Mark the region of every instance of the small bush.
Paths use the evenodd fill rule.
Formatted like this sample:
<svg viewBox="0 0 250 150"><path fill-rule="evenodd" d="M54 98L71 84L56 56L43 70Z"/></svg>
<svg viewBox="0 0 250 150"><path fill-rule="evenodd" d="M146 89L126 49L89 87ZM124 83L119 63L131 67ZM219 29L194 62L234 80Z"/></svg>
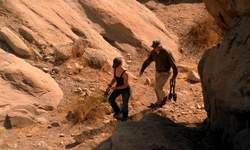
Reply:
<svg viewBox="0 0 250 150"><path fill-rule="evenodd" d="M72 96L70 100L68 101L72 102L68 105L68 113L66 117L68 121L70 121L74 123L79 123L88 120L88 121L93 120L99 117L104 115L106 113L110 113L110 110L106 110L106 109L110 109L110 107L106 107L107 104L108 106L107 99L104 98L103 93L101 90L97 90L93 92L92 92L91 96L82 97L80 96Z"/></svg>
<svg viewBox="0 0 250 150"><path fill-rule="evenodd" d="M200 55L204 53L205 51L206 50L216 45L221 42L222 39L225 32L225 31L216 24L215 23L213 19L209 17L200 23L195 26L192 27L188 35L181 39L182 48L183 46L187 51L189 54L198 55Z"/></svg>

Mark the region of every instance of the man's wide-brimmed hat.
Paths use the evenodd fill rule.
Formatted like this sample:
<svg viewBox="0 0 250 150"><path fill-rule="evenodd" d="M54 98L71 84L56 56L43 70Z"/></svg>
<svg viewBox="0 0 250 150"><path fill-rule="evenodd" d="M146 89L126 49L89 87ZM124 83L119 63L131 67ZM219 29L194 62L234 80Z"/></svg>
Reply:
<svg viewBox="0 0 250 150"><path fill-rule="evenodd" d="M113 62L113 66L111 67L116 68L122 63L122 58L121 57L118 57L114 58Z"/></svg>
<svg viewBox="0 0 250 150"><path fill-rule="evenodd" d="M153 40L151 47L156 48L160 46L161 46L161 42L159 40L155 40L154 42Z"/></svg>

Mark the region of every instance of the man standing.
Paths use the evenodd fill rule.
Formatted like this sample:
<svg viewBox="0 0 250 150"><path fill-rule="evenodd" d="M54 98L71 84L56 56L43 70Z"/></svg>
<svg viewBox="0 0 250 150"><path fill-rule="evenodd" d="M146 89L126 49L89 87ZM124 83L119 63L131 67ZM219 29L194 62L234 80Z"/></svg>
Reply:
<svg viewBox="0 0 250 150"><path fill-rule="evenodd" d="M173 72L173 75L171 79L174 83L178 72L178 70L175 63L171 53L162 47L161 42L156 40L155 42L154 40L151 46L153 49L148 57L144 62L142 65L139 76L140 75L141 77L144 71L151 63L151 62L155 61L155 67L156 71L155 76L155 91L157 98L157 102L148 106L151 108L156 108L161 107L166 104L167 98L167 96L164 89L164 85L165 85L169 78L171 73L170 69L172 68Z"/></svg>

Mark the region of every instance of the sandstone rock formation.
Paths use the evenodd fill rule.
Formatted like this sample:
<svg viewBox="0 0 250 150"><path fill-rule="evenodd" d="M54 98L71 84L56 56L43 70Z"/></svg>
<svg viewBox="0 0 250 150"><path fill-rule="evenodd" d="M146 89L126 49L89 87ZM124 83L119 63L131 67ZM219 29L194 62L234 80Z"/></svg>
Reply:
<svg viewBox="0 0 250 150"><path fill-rule="evenodd" d="M27 125L30 125L34 122L39 122L37 119L40 115L45 113L44 110L53 110L53 108L56 108L60 101L64 97L62 91L57 84L50 75L37 68L32 66L25 61L19 58L0 49L0 71L1 79L0 77L1 86L0 90L2 94L1 93L0 100L0 122L6 121L6 119L10 121L8 126L17 127L23 127ZM19 120L26 122L27 123L21 123ZM29 120L28 122L23 120ZM9 116L6 118L7 114Z"/></svg>
<svg viewBox="0 0 250 150"><path fill-rule="evenodd" d="M91 44L97 49L101 49L108 57L108 62L111 63L112 59L109 54L111 51L114 55L121 56L116 48L126 51L134 52L138 48L149 48L153 39L161 39L163 43L168 43L165 47L172 50L177 59L179 57L178 46L177 47L178 41L177 37L169 32L164 25L156 16L137 1L128 2L120 1L111 1L103 3L102 1L90 1L68 2L56 1L51 4L50 2L45 2L29 3L29 1L24 0L18 2L10 1L6 2L6 6L11 10L13 14L16 13L22 14L20 17L27 22L27 27L37 33L47 44L51 44L56 47L66 45L72 43L80 37L89 40ZM130 13L134 13L133 18L130 18ZM122 9L116 6L122 6L127 7ZM64 7L64 11L61 11L60 7ZM145 26L145 28L138 28L138 26ZM136 20L136 24L132 22ZM151 35L149 40L148 35ZM42 7L46 5L46 8ZM139 12L134 10L140 10ZM146 28L149 30L144 30Z"/></svg>
<svg viewBox="0 0 250 150"><path fill-rule="evenodd" d="M1 27L0 34L0 38L1 36L0 40L1 40L7 43L13 50L15 54L21 57L26 58L30 58L32 54L30 50L22 40L14 33L9 29L7 27L3 27L2 29Z"/></svg>
<svg viewBox="0 0 250 150"><path fill-rule="evenodd" d="M249 1L245 0L203 0L208 10L211 14L218 22L219 24L228 29L234 24L234 19L244 15L246 15L250 13L250 5Z"/></svg>
<svg viewBox="0 0 250 150"><path fill-rule="evenodd" d="M209 133L219 138L218 139L221 143L223 149L246 150L250 148L250 127L249 129L250 120L250 61L249 63L250 53L249 49L250 45L250 28L249 30L250 18L248 15L237 20L225 36L223 41L215 47L207 51L199 63L199 73L201 77L205 107L208 115L208 127Z"/></svg>
<svg viewBox="0 0 250 150"><path fill-rule="evenodd" d="M177 124L167 118L151 113L145 116L144 118L137 122L130 122L122 123L118 124L113 133L112 137L101 143L98 147L94 148L94 150L104 150L104 149L108 150L112 149L127 150L135 150L142 149L146 150L159 149L166 150L164 149L186 150L203 149L205 148L195 142L199 140L204 136L199 131L194 129L188 128L180 124Z"/></svg>

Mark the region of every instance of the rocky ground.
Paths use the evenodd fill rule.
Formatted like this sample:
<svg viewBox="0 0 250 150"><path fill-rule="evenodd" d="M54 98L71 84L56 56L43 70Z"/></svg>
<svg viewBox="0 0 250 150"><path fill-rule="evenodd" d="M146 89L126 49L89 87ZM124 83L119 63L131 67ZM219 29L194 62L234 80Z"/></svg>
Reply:
<svg viewBox="0 0 250 150"><path fill-rule="evenodd" d="M58 82L65 95L64 99L56 110L51 111L48 115L50 122L49 124L35 124L29 127L20 129L4 130L4 141L7 141L6 147L2 146L3 150L11 145L11 149L91 149L95 147L101 142L110 136L117 123L112 117L112 111L106 100L102 95L107 85L112 77L111 71L84 68L79 72L68 72L66 66L62 66L58 74L51 75ZM198 45L192 44L192 40L189 38L190 32L195 33L193 27L202 25L205 21L201 20L211 19L206 11L203 3L180 3L173 1L158 3L151 1L140 1L146 6L150 8L165 24L171 31L177 34L180 39L180 50L182 53L182 58L176 62L179 67L179 74L176 83L176 90L178 97L176 102L170 101L162 108L155 110L151 110L146 107L151 103L155 103L156 99L153 88L154 84L154 66L152 63L142 77L138 77L140 67L143 61L146 57L146 54L141 54L141 56L128 56L124 54L127 61L133 59L134 65L127 63L126 67L131 74L130 78L130 82L133 92L129 106L130 110L129 114L133 119L129 121L136 121L143 117L144 114L152 112L171 119L177 123L181 123L187 126L192 127L200 126L206 117L206 113L204 107L201 87L200 83L194 83L187 81L188 74L190 70L197 72L197 64L203 52L208 46L204 46L197 50ZM90 108L81 108L79 105L82 99L87 99L88 95L96 95L92 98L97 100L95 107ZM75 122L69 121L66 117L69 111L74 111L77 107L82 110L77 111L83 115L78 117ZM75 140L74 136L86 131L86 139L80 145L74 145ZM152 82L149 84L144 84L148 78ZM166 90L169 91L169 83L167 83ZM99 108L106 108L104 113ZM83 112L88 110L88 113L84 114ZM35 65L42 66L42 63ZM0 139L0 145L3 140ZM102 104L99 100L103 100ZM101 105L104 107L99 107Z"/></svg>

